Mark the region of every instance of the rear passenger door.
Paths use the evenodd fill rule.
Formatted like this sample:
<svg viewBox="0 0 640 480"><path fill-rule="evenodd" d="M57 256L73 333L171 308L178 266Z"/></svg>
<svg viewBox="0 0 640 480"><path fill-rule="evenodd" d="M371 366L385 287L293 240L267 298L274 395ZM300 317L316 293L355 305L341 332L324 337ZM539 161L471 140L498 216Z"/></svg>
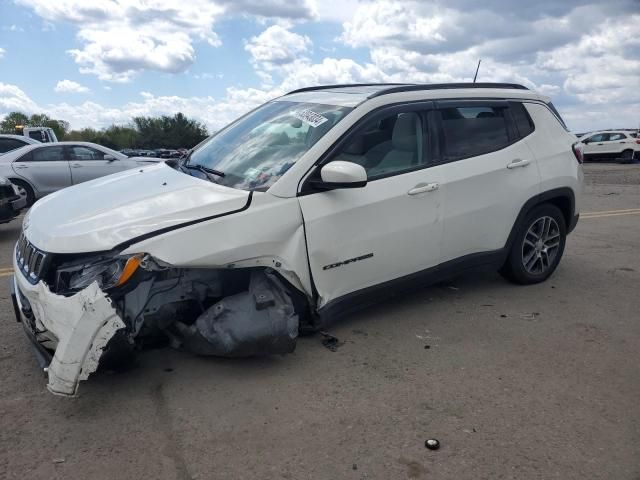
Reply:
<svg viewBox="0 0 640 480"><path fill-rule="evenodd" d="M30 151L21 157L15 160L12 165L13 169L18 175L27 179L41 194L45 195L71 185L71 177L69 165L65 158L64 150L64 146L51 144L51 145L39 147Z"/></svg>
<svg viewBox="0 0 640 480"><path fill-rule="evenodd" d="M518 102L483 100L437 101L443 147L442 161L446 164L442 189L444 226L442 254L443 262L478 253L493 252L503 248L521 208L525 202L540 192L540 177L533 153L523 139L534 131L534 126L522 104Z"/></svg>

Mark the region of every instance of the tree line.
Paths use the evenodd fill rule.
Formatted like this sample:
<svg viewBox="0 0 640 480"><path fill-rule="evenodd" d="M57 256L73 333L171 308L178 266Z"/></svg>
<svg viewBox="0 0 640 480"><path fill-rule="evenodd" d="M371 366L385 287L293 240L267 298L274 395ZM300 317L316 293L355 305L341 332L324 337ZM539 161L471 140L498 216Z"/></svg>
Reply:
<svg viewBox="0 0 640 480"><path fill-rule="evenodd" d="M7 133L14 134L16 125L51 127L54 131L59 141L85 141L99 144L117 150L128 148L139 149L148 149L165 148L169 149L186 148L191 148L206 138L209 134L204 124L196 120L187 118L184 114L178 113L173 116L144 116L134 117L128 125L114 125L101 129L87 128L71 131L69 122L62 120L54 119L45 114L39 114L27 115L21 112L11 112L4 117L0 124L0 133Z"/></svg>

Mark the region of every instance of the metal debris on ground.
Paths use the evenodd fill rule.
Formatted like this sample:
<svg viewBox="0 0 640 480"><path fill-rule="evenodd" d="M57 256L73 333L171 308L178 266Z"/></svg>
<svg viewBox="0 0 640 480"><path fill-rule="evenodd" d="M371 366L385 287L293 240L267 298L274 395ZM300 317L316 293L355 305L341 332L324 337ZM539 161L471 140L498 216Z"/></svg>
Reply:
<svg viewBox="0 0 640 480"><path fill-rule="evenodd" d="M425 442L425 447L431 450L436 450L440 448L440 442L436 439L427 439Z"/></svg>
<svg viewBox="0 0 640 480"><path fill-rule="evenodd" d="M541 314L538 312L532 312L530 313L524 313L520 315L520 317L526 320L532 320L539 316Z"/></svg>
<svg viewBox="0 0 640 480"><path fill-rule="evenodd" d="M328 349L334 353L338 348L344 344L344 342L340 342L338 338L326 332L320 332L323 337L322 344Z"/></svg>

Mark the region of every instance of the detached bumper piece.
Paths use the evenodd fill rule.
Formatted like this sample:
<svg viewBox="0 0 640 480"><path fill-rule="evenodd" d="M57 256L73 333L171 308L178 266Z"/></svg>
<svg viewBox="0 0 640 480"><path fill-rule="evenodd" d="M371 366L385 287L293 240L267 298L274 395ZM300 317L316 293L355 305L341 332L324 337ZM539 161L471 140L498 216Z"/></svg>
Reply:
<svg viewBox="0 0 640 480"><path fill-rule="evenodd" d="M67 396L75 395L80 381L85 380L96 370L104 349L115 334L126 326L117 314L110 301L95 283L74 295L69 297L55 295L41 282L35 285L23 283L14 285L16 292L16 315L20 317L28 336L35 345L41 346L37 336L45 332L49 338L54 337L57 341L54 354L47 369L48 375L47 387L52 393ZM25 308L20 299L21 295L25 297L33 314L33 323L24 313Z"/></svg>
<svg viewBox="0 0 640 480"><path fill-rule="evenodd" d="M176 326L182 339L182 347L196 354L229 357L243 357L273 354L285 354L294 351L298 333L299 319L286 289L274 274L264 271L253 271L251 275L248 291L243 292L224 298L209 308L190 326L177 322Z"/></svg>

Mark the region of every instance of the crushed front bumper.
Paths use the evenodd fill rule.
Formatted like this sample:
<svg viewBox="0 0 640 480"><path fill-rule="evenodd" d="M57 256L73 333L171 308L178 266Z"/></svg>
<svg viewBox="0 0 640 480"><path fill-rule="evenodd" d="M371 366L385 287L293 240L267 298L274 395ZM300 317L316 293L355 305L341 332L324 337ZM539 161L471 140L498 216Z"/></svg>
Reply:
<svg viewBox="0 0 640 480"><path fill-rule="evenodd" d="M125 324L117 314L106 294L95 283L74 295L66 297L55 294L41 281L34 285L28 282L16 264L15 254L14 257L13 298L16 315L25 328L28 336L37 348L39 362L49 354L43 344L55 350L47 368L48 378L47 388L53 393L68 396L76 394L79 382L86 379L97 369L99 360L107 343L118 330L125 328Z"/></svg>

